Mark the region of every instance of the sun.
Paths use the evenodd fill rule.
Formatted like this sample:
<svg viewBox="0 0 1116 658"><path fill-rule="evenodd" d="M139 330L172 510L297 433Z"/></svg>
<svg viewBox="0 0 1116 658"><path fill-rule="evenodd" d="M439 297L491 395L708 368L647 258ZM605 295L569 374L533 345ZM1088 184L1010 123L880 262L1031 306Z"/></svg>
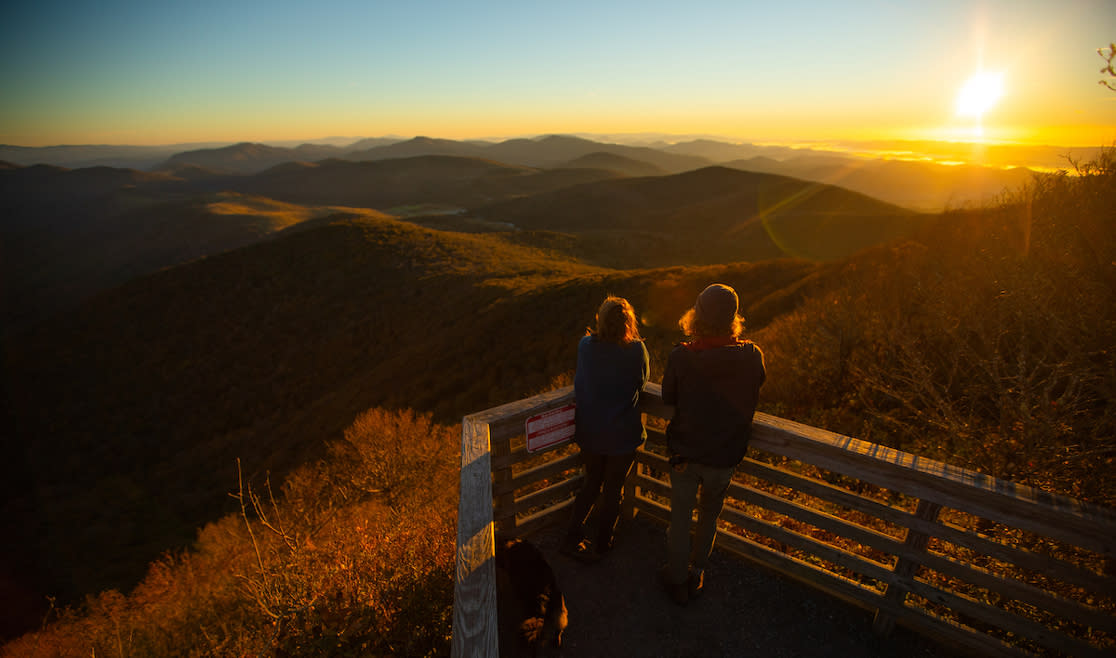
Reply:
<svg viewBox="0 0 1116 658"><path fill-rule="evenodd" d="M973 117L979 120L983 114L992 108L1003 95L1003 74L994 72L978 72L970 77L960 89L956 101L956 115L966 117Z"/></svg>

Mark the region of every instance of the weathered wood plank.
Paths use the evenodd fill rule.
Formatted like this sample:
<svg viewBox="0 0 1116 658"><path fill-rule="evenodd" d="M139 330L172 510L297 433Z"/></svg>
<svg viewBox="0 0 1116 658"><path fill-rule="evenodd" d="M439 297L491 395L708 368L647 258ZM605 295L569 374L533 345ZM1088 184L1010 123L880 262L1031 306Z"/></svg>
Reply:
<svg viewBox="0 0 1116 658"><path fill-rule="evenodd" d="M1116 558L1116 512L1069 498L1052 494L918 456L757 412L754 425L752 443L756 448L797 459L881 486L931 500L945 506L966 510L974 514L1098 552ZM643 403L645 409L653 409L658 403L652 398L662 390L649 385L644 390Z"/></svg>
<svg viewBox="0 0 1116 658"><path fill-rule="evenodd" d="M497 606L495 579L493 517L489 436L486 423L473 417L466 417L462 424L461 469L451 650L452 655L457 658L498 656Z"/></svg>
<svg viewBox="0 0 1116 658"><path fill-rule="evenodd" d="M516 532L519 537L526 536L543 528L556 524L565 524L569 517L569 508L574 500L571 498L549 506L534 513L518 518L516 524Z"/></svg>
<svg viewBox="0 0 1116 658"><path fill-rule="evenodd" d="M1032 640L1045 647L1057 650L1073 656L1088 657L1111 656L1111 652L1101 649L1057 631L1048 628L1044 625L991 605L986 604L956 593L947 592L910 576L900 576L899 581L904 589L910 592L992 626Z"/></svg>
<svg viewBox="0 0 1116 658"><path fill-rule="evenodd" d="M534 508L543 507L558 501L564 500L569 497L581 487L584 477L580 475L573 478L567 479L522 497L516 498L513 504L497 507L495 513L495 519L499 527L501 521L512 519Z"/></svg>
<svg viewBox="0 0 1116 658"><path fill-rule="evenodd" d="M996 638L930 612L916 608L907 608L903 617L897 618L897 624L936 640L947 646L953 646L963 650L967 654L983 657L1000 656L1007 658L1034 658L1034 654L1011 646Z"/></svg>
<svg viewBox="0 0 1116 658"><path fill-rule="evenodd" d="M738 509L726 506L722 514L722 520L758 535L765 537L855 572L881 582L888 583L894 581L891 569L876 562L826 543L809 536L748 515ZM724 529L720 530L743 538L743 535ZM821 571L832 573L829 569L813 565ZM858 583L861 588L865 585Z"/></svg>
<svg viewBox="0 0 1116 658"><path fill-rule="evenodd" d="M496 426L516 421L522 426L528 417L549 409L563 406L573 400L573 386L566 386L523 399L503 404L470 415L492 426Z"/></svg>
<svg viewBox="0 0 1116 658"><path fill-rule="evenodd" d="M988 539L977 534L939 521L931 522L920 519L905 510L863 497L838 487L751 459L746 459L737 470L753 476L794 489L823 500L876 517L891 524L915 530L990 557L1019 566L1097 593L1116 592L1116 579L1077 566L1051 556L1034 553Z"/></svg>
<svg viewBox="0 0 1116 658"><path fill-rule="evenodd" d="M654 478L646 474L633 475L634 480L639 487L645 491L649 491L666 498L670 496L670 485L664 481Z"/></svg>
<svg viewBox="0 0 1116 658"><path fill-rule="evenodd" d="M918 528L924 532L928 531L947 542L970 549L981 555L993 558L1043 575L1051 579L1064 582L1104 596L1116 591L1116 579L1066 562L1052 556L1031 552L988 539L970 531L944 524L929 529ZM911 522L910 527L919 527L915 522Z"/></svg>
<svg viewBox="0 0 1116 658"><path fill-rule="evenodd" d="M1053 594L1035 586L1009 578L1005 578L980 568L934 553L926 553L922 558L923 566L929 569L998 594L1005 598L1013 599L1060 616L1065 619L1086 625L1116 635L1116 618L1107 613L1076 601Z"/></svg>
<svg viewBox="0 0 1116 658"><path fill-rule="evenodd" d="M501 495L515 491L540 481L560 475L566 471L581 467L580 453L574 453L563 457L531 468L516 475L512 479L493 485L493 495Z"/></svg>
<svg viewBox="0 0 1116 658"><path fill-rule="evenodd" d="M524 434L526 420L531 416L564 406L574 401L573 386L568 386L480 412L490 421L493 441L506 439Z"/></svg>
<svg viewBox="0 0 1116 658"><path fill-rule="evenodd" d="M749 475L774 484L785 486L818 499L872 516L896 525L909 527L906 522L914 517L904 509L894 507L822 481L799 474L784 468L775 466L747 457L737 468L737 473Z"/></svg>
<svg viewBox="0 0 1116 658"><path fill-rule="evenodd" d="M733 482L729 490L729 497L749 503L809 524L837 535L891 555L902 555L903 544L889 535L853 523L841 518L739 483Z"/></svg>
<svg viewBox="0 0 1116 658"><path fill-rule="evenodd" d="M1116 558L1116 512L932 460L757 412L752 441L756 448L790 457L881 486L997 521Z"/></svg>
<svg viewBox="0 0 1116 658"><path fill-rule="evenodd" d="M930 536L909 528L903 545L906 550L904 555L901 555L894 571L899 580L910 577L916 573L923 560L921 553L925 552ZM895 617L878 609L873 622L873 630L880 635L889 635L894 629ZM933 501L921 500L918 505L915 516L929 522L935 522L941 510L941 506ZM889 601L904 605L908 591L897 583L893 582L888 584L884 597Z"/></svg>
<svg viewBox="0 0 1116 658"><path fill-rule="evenodd" d="M491 479L493 488L499 488L503 493L496 494L494 490L490 495L495 512L494 513L495 533L500 534L506 534L511 532L514 525L514 516L509 524L506 516L499 514L500 510L514 505L515 496L513 491L506 491L507 485L513 478L512 466L497 466L493 463L510 453L511 447L508 438L493 440L490 435L490 464L492 464L492 474Z"/></svg>
<svg viewBox="0 0 1116 658"><path fill-rule="evenodd" d="M639 403L641 409L644 413L664 419L669 420L673 417L674 407L663 403L661 393L661 385L653 382L648 382L644 387Z"/></svg>

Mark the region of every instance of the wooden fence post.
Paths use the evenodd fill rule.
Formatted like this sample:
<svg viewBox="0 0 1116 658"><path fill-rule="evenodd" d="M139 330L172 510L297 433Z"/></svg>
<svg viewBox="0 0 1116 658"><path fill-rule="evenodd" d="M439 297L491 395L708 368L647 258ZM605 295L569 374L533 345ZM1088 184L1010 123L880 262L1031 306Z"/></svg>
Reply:
<svg viewBox="0 0 1116 658"><path fill-rule="evenodd" d="M636 510L635 503L641 489L636 484L636 475L638 474L640 466L638 461L634 461L632 470L624 485L623 493L622 512L622 518L630 521L636 517Z"/></svg>
<svg viewBox="0 0 1116 658"><path fill-rule="evenodd" d="M873 631L879 636L887 636L893 631L895 624L894 616L877 609L873 623ZM936 521L941 509L941 505L921 498L914 515L920 519L932 522ZM925 552L930 536L909 528L903 545L916 551ZM904 557L900 557L893 572L899 577L906 578L915 574L921 565L918 561ZM902 604L905 600L908 593L907 589L897 584L887 584L884 596L885 600Z"/></svg>
<svg viewBox="0 0 1116 658"><path fill-rule="evenodd" d="M490 434L488 422L467 416L462 423L461 475L457 533L457 547L451 653L454 658L497 656L498 652L497 601L495 568L491 474Z"/></svg>
<svg viewBox="0 0 1116 658"><path fill-rule="evenodd" d="M495 524L495 534L506 539L515 536L516 520L514 516L509 519L501 519L500 511L515 508L515 491L510 491L498 496L492 497L492 504L497 520ZM494 460L501 457L505 457L511 453L511 444L510 437L493 443L491 447L491 453ZM494 488L512 479L513 475L512 468L508 466L503 468L499 468L492 471L492 484Z"/></svg>
<svg viewBox="0 0 1116 658"><path fill-rule="evenodd" d="M630 472L624 484L621 517L626 520L633 520L636 516L637 510L635 505L637 498L641 493L641 489L636 483L637 477L640 467L638 452L644 449L642 445L638 449ZM646 413L640 415L645 427L646 427Z"/></svg>

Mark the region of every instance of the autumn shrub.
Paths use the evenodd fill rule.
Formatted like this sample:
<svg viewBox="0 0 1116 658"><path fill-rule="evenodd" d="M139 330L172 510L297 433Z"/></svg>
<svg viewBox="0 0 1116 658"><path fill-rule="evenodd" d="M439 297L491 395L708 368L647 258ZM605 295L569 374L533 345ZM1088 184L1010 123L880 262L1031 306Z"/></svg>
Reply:
<svg viewBox="0 0 1116 658"><path fill-rule="evenodd" d="M47 656L442 655L448 653L452 609L456 494L457 432L411 411L391 412L375 409L362 414L319 462L297 470L276 490L267 482L241 482L235 495L243 502L243 514L227 516L200 529L194 549L156 561L140 584L128 594L110 590L53 613L41 630L11 641L0 650L3 656Z"/></svg>
<svg viewBox="0 0 1116 658"><path fill-rule="evenodd" d="M756 337L766 351L769 379L763 394L770 408L815 424L1002 477L1110 505L1116 502L1116 482L1109 473L1116 454L1116 388L1116 239L1116 171L1111 150L1096 162L1081 166L1077 175L1045 175L991 209L949 212L927 226L917 240L874 250L846 263L834 283L778 319Z"/></svg>

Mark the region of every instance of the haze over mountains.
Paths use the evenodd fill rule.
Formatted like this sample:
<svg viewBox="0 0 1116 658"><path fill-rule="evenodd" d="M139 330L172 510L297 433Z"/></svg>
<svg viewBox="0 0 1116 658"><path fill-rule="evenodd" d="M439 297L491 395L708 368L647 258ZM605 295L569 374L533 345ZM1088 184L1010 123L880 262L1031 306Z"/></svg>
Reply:
<svg viewBox="0 0 1116 658"><path fill-rule="evenodd" d="M175 169L188 165L229 173L255 173L272 166L293 161L313 162L325 159L372 160L428 155L449 155L489 159L509 164L537 167L584 166L588 163L572 163L579 158L609 154L641 163L642 171L624 170L629 175L654 175L648 165L670 174L716 164L840 185L871 196L917 210L938 210L948 204L955 206L991 199L1005 187L1014 187L1027 177L1026 167L1067 168L1071 158L1083 161L1095 156L1097 149L1067 148L1052 146L982 146L928 142L839 145L821 150L817 148L740 144L704 139L670 143L662 136L638 136L638 145L565 136L549 136L531 139L518 138L498 142L460 141L430 138L370 138L348 142L340 138L298 145L214 144L158 147L92 146L23 147L0 145L0 160L22 165L49 164L71 168L106 166L146 170ZM945 166L936 162L986 162L995 166Z"/></svg>

